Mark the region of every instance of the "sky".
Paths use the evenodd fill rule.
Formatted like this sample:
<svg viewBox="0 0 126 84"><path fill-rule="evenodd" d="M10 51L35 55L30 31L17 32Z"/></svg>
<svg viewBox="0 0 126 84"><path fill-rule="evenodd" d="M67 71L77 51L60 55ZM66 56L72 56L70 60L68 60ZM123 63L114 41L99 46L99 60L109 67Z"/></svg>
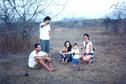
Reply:
<svg viewBox="0 0 126 84"><path fill-rule="evenodd" d="M104 18L104 17L112 12L112 9L109 8L114 4L118 2L116 1L122 1L120 0L62 0L62 1L60 0L62 4L66 4L65 7L65 8L58 16L53 18L53 20L61 20L65 18L77 18L82 17L86 19L91 19ZM59 11L63 9L63 7L59 8L61 7L57 7L54 6L50 7L51 12L52 16L52 17L56 15L58 12Z"/></svg>
<svg viewBox="0 0 126 84"><path fill-rule="evenodd" d="M28 13L29 15L34 13L35 9L36 9L36 5L40 5L39 6L38 10L41 11L42 11L43 14L38 14L36 21L40 21L46 16L51 16L52 20L55 21L60 20L64 20L70 18L74 18L91 19L95 19L104 18L112 13L113 9L111 7L112 5L118 3L116 2L120 2L125 1L126 3L126 0L36 0L39 2L36 2L34 6L33 5L32 10L28 11L30 13ZM23 7L23 3L21 5L20 1L22 2L21 0L16 0L17 4L18 7L19 5L19 11L20 11L22 15L24 11L23 9L25 9L21 7ZM29 8L29 5L25 5L28 6ZM24 2L26 1L24 0L23 0ZM0 1L1 3L3 2L1 1ZM27 0L29 1L31 0ZM8 4L7 2L6 4Z"/></svg>

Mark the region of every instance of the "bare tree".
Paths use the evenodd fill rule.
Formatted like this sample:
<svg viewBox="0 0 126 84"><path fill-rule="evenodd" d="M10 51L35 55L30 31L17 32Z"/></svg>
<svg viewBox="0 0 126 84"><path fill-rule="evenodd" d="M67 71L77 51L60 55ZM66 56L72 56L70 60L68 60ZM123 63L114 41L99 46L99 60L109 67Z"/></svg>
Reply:
<svg viewBox="0 0 126 84"><path fill-rule="evenodd" d="M33 28L32 28L34 24L33 24L37 17L38 19L40 15L42 16L46 16L47 9L46 11L46 9L50 6L55 3L54 0L0 0L0 22L2 25L0 27L0 31L3 33L0 33L0 34L4 36L1 36L1 38L5 37L3 43L0 42L0 45L4 46L0 49L7 49L7 51L17 51L25 48L25 45L28 49L30 46L30 44L31 38L33 34ZM64 9L64 5L62 10L58 12L55 16L59 15ZM6 35L5 33L6 31Z"/></svg>
<svg viewBox="0 0 126 84"><path fill-rule="evenodd" d="M125 25L126 19L126 1L124 0L122 1L118 1L115 5L114 3L111 7L111 9L113 9L112 15L111 13L108 17L107 15L106 19L103 21L105 22L103 22L107 29L110 29L110 27L113 32L126 31L126 23Z"/></svg>

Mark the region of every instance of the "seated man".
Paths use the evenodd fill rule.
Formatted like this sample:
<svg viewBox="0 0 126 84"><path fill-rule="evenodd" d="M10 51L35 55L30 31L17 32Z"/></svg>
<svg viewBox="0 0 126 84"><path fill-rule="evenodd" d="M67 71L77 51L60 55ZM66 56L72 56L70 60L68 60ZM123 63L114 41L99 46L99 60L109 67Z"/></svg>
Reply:
<svg viewBox="0 0 126 84"><path fill-rule="evenodd" d="M30 68L34 68L36 64L40 64L44 66L49 72L55 71L54 67L53 67L51 59L48 55L48 54L42 51L41 52L41 48L40 44L35 44L34 47L34 49L29 56L28 65ZM48 65L45 63L46 61L48 64Z"/></svg>

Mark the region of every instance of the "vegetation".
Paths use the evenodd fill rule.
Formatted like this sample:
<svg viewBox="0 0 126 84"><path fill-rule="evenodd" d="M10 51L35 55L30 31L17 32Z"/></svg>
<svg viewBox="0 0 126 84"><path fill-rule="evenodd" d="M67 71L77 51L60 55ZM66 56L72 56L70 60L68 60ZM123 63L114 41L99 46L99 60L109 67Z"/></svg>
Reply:
<svg viewBox="0 0 126 84"><path fill-rule="evenodd" d="M107 30L107 31L116 32L120 32L118 31L125 32L126 30L126 23L125 25L126 21L126 1L124 0L123 1L119 1L118 3L112 5L111 8L112 10L113 8L113 10L112 14L111 14L107 16L106 17L106 18L103 22L103 23L105 26Z"/></svg>

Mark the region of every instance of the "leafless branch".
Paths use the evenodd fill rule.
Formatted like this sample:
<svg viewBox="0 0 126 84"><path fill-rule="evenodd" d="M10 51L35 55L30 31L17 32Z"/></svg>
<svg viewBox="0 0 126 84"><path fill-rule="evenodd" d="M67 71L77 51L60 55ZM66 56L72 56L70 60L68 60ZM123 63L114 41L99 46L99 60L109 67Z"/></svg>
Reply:
<svg viewBox="0 0 126 84"><path fill-rule="evenodd" d="M67 0L65 3L66 4L64 4L62 9L56 14L51 18L54 18L61 14L64 10L68 2Z"/></svg>

